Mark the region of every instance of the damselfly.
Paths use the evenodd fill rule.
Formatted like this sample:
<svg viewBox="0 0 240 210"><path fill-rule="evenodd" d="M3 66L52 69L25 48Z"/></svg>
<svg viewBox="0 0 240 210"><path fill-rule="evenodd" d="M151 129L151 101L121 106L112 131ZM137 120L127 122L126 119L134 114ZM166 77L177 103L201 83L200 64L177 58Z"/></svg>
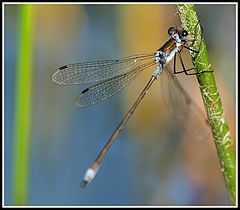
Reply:
<svg viewBox="0 0 240 210"><path fill-rule="evenodd" d="M194 75L196 72L189 73L195 69L185 69L180 52L185 48L198 54L198 51L191 48L193 40L188 39L189 36L187 31L176 27L170 27L168 33L170 37L168 41L162 45L163 46L154 53L137 55L120 59L78 63L65 65L59 68L53 76L52 79L55 83L65 85L96 83L91 86L83 90L77 98L75 103L79 107L86 107L100 102L109 98L128 85L145 69L150 67L156 64L156 69L152 74L150 79L141 93L133 105L126 114L90 168L86 172L81 185L83 187L88 185L93 179L104 157L116 138L124 127L131 116L155 80L164 72L167 76L167 86L166 91L168 92L164 98L164 100L167 104L168 107L173 107L173 104L177 104L177 110L174 106L171 110L180 120L185 120L188 114L190 109L195 111L198 115L197 118L204 118L204 121L207 125L207 120L185 90L181 86L175 75L183 72L188 75ZM176 72L176 58L178 55L183 69L183 70ZM174 67L173 72L168 69L167 66L172 59L174 60Z"/></svg>

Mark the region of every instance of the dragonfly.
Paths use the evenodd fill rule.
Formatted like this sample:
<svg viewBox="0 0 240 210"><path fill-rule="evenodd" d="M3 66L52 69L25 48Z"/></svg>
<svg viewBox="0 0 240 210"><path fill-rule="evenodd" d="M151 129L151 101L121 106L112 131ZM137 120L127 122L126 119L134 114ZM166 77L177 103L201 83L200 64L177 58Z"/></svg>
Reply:
<svg viewBox="0 0 240 210"><path fill-rule="evenodd" d="M77 107L81 108L96 104L105 100L111 97L135 80L144 70L155 65L156 67L146 85L132 106L125 115L93 163L90 168L88 168L81 183L82 188L88 186L92 181L96 175L102 161L109 149L120 133L154 82L158 79L161 74L165 74L165 79L161 82L166 85L161 89L165 89L165 96L163 99L169 109L179 120L188 121L188 124L193 124L192 121L187 120L193 111L194 112L197 120L203 122L204 125L209 126L206 118L200 109L183 88L174 74L184 73L187 75L194 75L199 73L193 71L195 68L186 69L181 56L181 50L186 49L195 53L200 51L191 48L194 41L190 39L187 30L176 27L170 27L168 30L169 39L154 53L142 54L131 56L119 59L115 59L69 64L61 66L52 76L52 81L58 84L65 85L74 85L95 83L86 88L80 93L75 102ZM176 71L176 60L178 56L183 69L180 71ZM171 60L175 61L173 71L168 68L168 65ZM203 71L203 73L208 71Z"/></svg>

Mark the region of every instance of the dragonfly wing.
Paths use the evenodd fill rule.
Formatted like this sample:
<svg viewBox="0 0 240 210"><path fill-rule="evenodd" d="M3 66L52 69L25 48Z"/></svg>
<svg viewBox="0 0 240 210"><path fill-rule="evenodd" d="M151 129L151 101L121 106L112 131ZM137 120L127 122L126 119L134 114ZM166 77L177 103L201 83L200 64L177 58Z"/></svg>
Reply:
<svg viewBox="0 0 240 210"><path fill-rule="evenodd" d="M82 91L76 100L76 105L81 108L84 107L98 103L107 99L111 97L125 87L131 83L142 71L142 70L155 64L155 60L153 63L152 61L144 65L140 66L125 74L120 75L103 81L89 87Z"/></svg>
<svg viewBox="0 0 240 210"><path fill-rule="evenodd" d="M118 76L126 73L130 71L144 61L155 58L155 53L150 54L145 54L132 56L120 59L111 60L107 60L88 62L69 64L63 66L58 69L52 77L52 81L58 84L69 85L80 84L93 83L98 82Z"/></svg>
<svg viewBox="0 0 240 210"><path fill-rule="evenodd" d="M207 139L210 134L210 126L208 120L204 114L198 106L192 99L189 95L183 88L176 77L167 67L163 72L161 76L161 91L163 100L170 111L177 119L181 121L186 130L190 133L193 138L202 139Z"/></svg>

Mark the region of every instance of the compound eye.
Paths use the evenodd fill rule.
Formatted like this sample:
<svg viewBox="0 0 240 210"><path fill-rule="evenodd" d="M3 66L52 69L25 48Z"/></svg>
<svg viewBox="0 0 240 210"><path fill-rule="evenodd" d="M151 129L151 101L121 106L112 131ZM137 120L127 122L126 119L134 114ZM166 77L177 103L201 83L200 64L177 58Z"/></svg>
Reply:
<svg viewBox="0 0 240 210"><path fill-rule="evenodd" d="M170 27L168 30L168 34L171 36L177 33L177 29L173 27Z"/></svg>
<svg viewBox="0 0 240 210"><path fill-rule="evenodd" d="M186 37L188 36L188 32L185 30L183 30L181 34L181 36L185 38Z"/></svg>

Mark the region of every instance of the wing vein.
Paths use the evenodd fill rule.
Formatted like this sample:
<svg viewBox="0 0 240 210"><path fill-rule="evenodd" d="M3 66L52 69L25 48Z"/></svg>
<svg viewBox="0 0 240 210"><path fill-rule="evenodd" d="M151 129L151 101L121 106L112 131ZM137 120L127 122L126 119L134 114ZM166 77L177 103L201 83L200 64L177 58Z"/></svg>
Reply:
<svg viewBox="0 0 240 210"><path fill-rule="evenodd" d="M150 54L146 54L131 56L120 59L107 60L88 62L78 63L72 64L68 64L61 67L56 71L52 78L53 82L59 84L66 85L83 84L99 82L108 79L127 73L131 71L136 67L141 64L142 61L149 59L153 59L155 56L154 52Z"/></svg>
<svg viewBox="0 0 240 210"><path fill-rule="evenodd" d="M122 75L117 76L113 78L107 79L103 81L93 85L81 92L79 96L77 97L76 102L76 106L80 107L80 108L95 104L105 100L111 97L128 85L145 69L155 64L155 61L151 61L135 68L131 71Z"/></svg>

